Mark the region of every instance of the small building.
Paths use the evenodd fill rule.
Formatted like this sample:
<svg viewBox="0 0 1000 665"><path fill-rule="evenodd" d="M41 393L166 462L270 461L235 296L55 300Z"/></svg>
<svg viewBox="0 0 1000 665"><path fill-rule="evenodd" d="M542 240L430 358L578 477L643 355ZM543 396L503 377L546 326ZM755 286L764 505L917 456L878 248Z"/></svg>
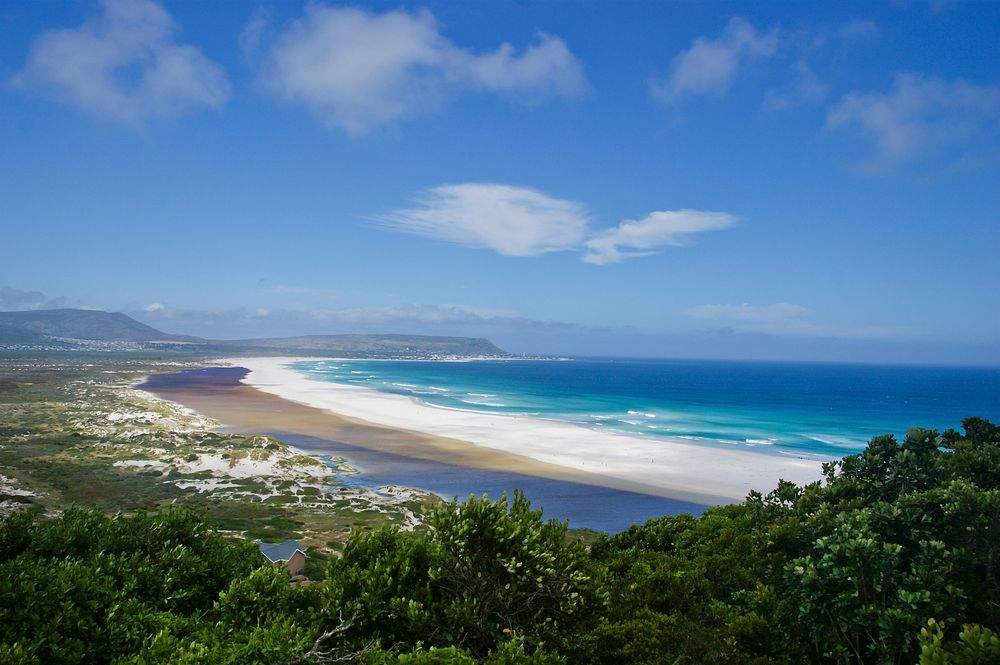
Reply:
<svg viewBox="0 0 1000 665"><path fill-rule="evenodd" d="M298 542L291 539L282 543L273 544L260 542L259 547L261 553L274 565L283 565L288 571L291 576L301 575L305 565L306 553L305 548Z"/></svg>

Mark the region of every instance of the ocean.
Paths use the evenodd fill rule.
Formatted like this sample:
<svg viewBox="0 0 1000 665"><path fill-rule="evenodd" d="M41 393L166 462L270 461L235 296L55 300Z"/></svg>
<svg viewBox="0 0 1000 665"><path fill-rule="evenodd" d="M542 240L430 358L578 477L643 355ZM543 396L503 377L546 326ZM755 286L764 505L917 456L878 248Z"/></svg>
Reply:
<svg viewBox="0 0 1000 665"><path fill-rule="evenodd" d="M679 438L699 445L733 447L767 453L835 459L861 450L873 436L890 433L902 438L909 428L960 429L962 420L973 415L1000 422L1000 368L853 365L841 364L621 359L572 359L568 360L403 361L381 360L299 361L292 367L314 379L359 386L412 398L438 408L535 416L653 440Z"/></svg>

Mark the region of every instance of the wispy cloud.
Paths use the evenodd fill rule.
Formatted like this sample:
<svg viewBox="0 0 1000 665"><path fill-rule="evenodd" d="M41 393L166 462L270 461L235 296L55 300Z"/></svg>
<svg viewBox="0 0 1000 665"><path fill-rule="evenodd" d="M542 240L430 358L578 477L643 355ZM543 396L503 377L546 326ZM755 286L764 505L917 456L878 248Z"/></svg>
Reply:
<svg viewBox="0 0 1000 665"><path fill-rule="evenodd" d="M782 336L866 340L914 339L916 333L908 327L895 325L874 325L853 327L824 325L808 320L810 310L800 305L781 302L767 305L735 304L704 304L681 311L684 316L706 321L717 321L728 325L724 330L729 332L756 333Z"/></svg>
<svg viewBox="0 0 1000 665"><path fill-rule="evenodd" d="M48 30L37 37L33 43L25 67L12 81L15 86L28 90L37 90L104 118L132 125L139 125L153 118L168 118L201 108L221 109L229 94L229 86L222 69L193 47L175 42L173 38L176 28L171 17L162 6L151 0L103 0L102 13L77 28Z"/></svg>
<svg viewBox="0 0 1000 665"><path fill-rule="evenodd" d="M838 31L839 36L847 40L854 40L871 38L878 34L878 28L876 22L870 19L859 19L850 21L841 25Z"/></svg>
<svg viewBox="0 0 1000 665"><path fill-rule="evenodd" d="M63 308L71 306L67 298L63 297L48 298L43 292L22 290L3 285L0 289L0 311L14 311Z"/></svg>
<svg viewBox="0 0 1000 665"><path fill-rule="evenodd" d="M441 239L468 247L489 248L504 256L532 256L550 252L574 249L580 246L587 234L588 220L583 206L575 202L551 197L531 188L489 183L467 183L435 187L427 191L417 201L418 207L397 210L374 218L377 223L392 229L423 236Z"/></svg>
<svg viewBox="0 0 1000 665"><path fill-rule="evenodd" d="M334 7L309 3L303 16L275 39L264 56L263 77L268 87L285 100L304 104L329 125L357 135L397 120L433 110L442 104L448 95L464 90L503 93L518 100L532 102L550 95L571 97L589 88L580 63L561 38L538 32L534 43L519 51L506 42L494 50L479 54L451 43L440 31L431 12L397 10L381 13L347 7ZM256 18L250 34L261 35L262 29Z"/></svg>
<svg viewBox="0 0 1000 665"><path fill-rule="evenodd" d="M932 13L937 14L948 12L958 5L958 0L929 0L929 5Z"/></svg>
<svg viewBox="0 0 1000 665"><path fill-rule="evenodd" d="M807 309L800 305L785 303L776 303L768 305L757 306L744 303L739 305L729 304L704 304L687 309L682 312L685 316L698 319L764 322L786 321L792 319L798 318L808 313Z"/></svg>
<svg viewBox="0 0 1000 665"><path fill-rule="evenodd" d="M896 74L892 87L886 92L849 92L827 114L827 127L834 129L856 129L874 142L875 155L861 165L864 170L879 172L938 149L948 147L969 148L974 139L992 131L994 141L1000 115L1000 85L982 85L959 79L951 81L909 73Z"/></svg>
<svg viewBox="0 0 1000 665"><path fill-rule="evenodd" d="M641 220L625 220L616 227L601 232L586 242L586 252L582 258L586 262L601 265L619 262L628 258L649 255L664 247L683 245L690 236L699 233L727 228L736 222L736 218L730 214L719 212L709 212L685 209L686 210L652 212Z"/></svg>
<svg viewBox="0 0 1000 665"><path fill-rule="evenodd" d="M258 5L249 21L244 27L239 36L239 43L243 56L249 61L253 61L259 56L267 35L272 34L271 10Z"/></svg>
<svg viewBox="0 0 1000 665"><path fill-rule="evenodd" d="M819 103L825 100L829 91L829 87L817 74L810 64L804 58L794 62L789 68L790 82L785 88L768 90L764 98L763 106L766 110L781 111L800 106Z"/></svg>
<svg viewBox="0 0 1000 665"><path fill-rule="evenodd" d="M377 307L314 308L274 309L244 307L221 310L205 310L167 307L151 310L142 308L128 313L153 327L163 327L166 331L198 335L218 339L246 336L321 334L333 334L355 332L385 332L451 334L495 330L562 330L578 328L575 324L532 319L510 312L457 304L425 304L414 303Z"/></svg>
<svg viewBox="0 0 1000 665"><path fill-rule="evenodd" d="M721 96L731 87L741 68L751 59L768 57L777 54L779 42L777 31L760 32L748 21L739 17L733 17L718 37L712 38L702 36L695 39L688 49L677 54L672 61L670 73L664 78L652 81L651 89L654 96L664 101L677 102L696 95Z"/></svg>
<svg viewBox="0 0 1000 665"><path fill-rule="evenodd" d="M501 255L523 257L561 251L584 251L583 261L601 265L619 262L628 258L647 255L669 246L681 246L693 234L725 228L735 223L736 218L728 213L687 210L651 212L641 220L625 220L615 227L596 231L591 228L585 206L577 202L553 197L531 188L491 183L467 183L433 187L417 199L417 207L401 209L372 218L374 222L389 229L442 240L468 247L490 249Z"/></svg>
<svg viewBox="0 0 1000 665"><path fill-rule="evenodd" d="M317 300L331 300L336 298L337 294L329 290L318 288L279 284L277 285L269 286L264 289L267 293L281 296L300 297Z"/></svg>
<svg viewBox="0 0 1000 665"><path fill-rule="evenodd" d="M480 308L466 305L444 304L407 304L384 307L351 308L320 310L314 310L311 314L316 320L333 322L340 324L383 325L396 326L400 325L437 326L471 326L534 328L575 328L575 324L561 322L536 320L521 316L511 312Z"/></svg>
<svg viewBox="0 0 1000 665"><path fill-rule="evenodd" d="M874 20L860 19L819 27L814 30L782 30L776 27L765 29L757 27L744 18L733 17L717 37L700 36L693 40L689 48L676 54L667 73L651 81L650 88L653 97L673 105L697 96L722 98L745 72L754 65L766 69L766 76L774 82L764 91L763 108L772 111L817 104L826 100L830 89L828 68L817 66L817 61L824 62L821 52L856 47L860 41L873 39L879 32Z"/></svg>
<svg viewBox="0 0 1000 665"><path fill-rule="evenodd" d="M173 306L158 302L131 309L122 310L134 318L155 327L164 327L166 332L212 336L212 331L217 330L229 332L243 328L252 328L259 325L273 313L263 308L248 308L242 307L226 309L209 309L205 310Z"/></svg>

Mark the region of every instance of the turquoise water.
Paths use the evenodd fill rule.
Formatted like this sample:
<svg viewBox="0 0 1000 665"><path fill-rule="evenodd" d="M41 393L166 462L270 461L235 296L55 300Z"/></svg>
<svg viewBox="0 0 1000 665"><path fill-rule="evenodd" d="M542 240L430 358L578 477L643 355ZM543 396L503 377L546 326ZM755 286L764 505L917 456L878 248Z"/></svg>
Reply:
<svg viewBox="0 0 1000 665"><path fill-rule="evenodd" d="M436 407L535 416L656 440L677 437L702 445L732 447L762 452L835 458L861 450L871 437L888 432L902 437L909 427L960 428L963 417L977 416L1000 422L1000 368L970 368L662 360L578 359L566 361L526 360L453 362L419 361L301 361L292 366L311 377L411 397Z"/></svg>

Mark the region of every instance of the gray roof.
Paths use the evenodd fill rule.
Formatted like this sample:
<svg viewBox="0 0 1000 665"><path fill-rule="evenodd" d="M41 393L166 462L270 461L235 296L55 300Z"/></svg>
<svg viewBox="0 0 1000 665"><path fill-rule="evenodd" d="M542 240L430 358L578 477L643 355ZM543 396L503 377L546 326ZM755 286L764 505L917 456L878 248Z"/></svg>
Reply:
<svg viewBox="0 0 1000 665"><path fill-rule="evenodd" d="M298 542L293 540L289 540L282 543L273 544L267 543L258 543L260 551L270 562L275 563L283 561L287 561L293 556L296 551L300 551L305 555L307 550Z"/></svg>

